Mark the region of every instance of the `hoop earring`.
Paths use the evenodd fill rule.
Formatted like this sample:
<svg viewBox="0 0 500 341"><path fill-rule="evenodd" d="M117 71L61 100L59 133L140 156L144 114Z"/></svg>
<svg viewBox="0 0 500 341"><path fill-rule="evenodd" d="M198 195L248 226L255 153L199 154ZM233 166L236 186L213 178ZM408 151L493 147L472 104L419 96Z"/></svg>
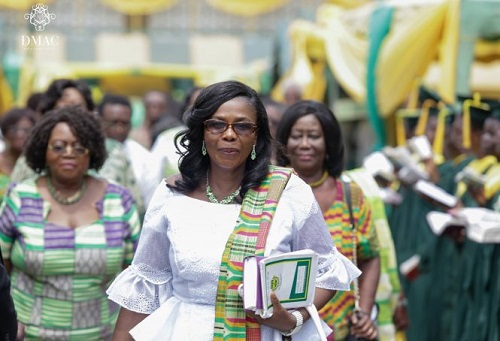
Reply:
<svg viewBox="0 0 500 341"><path fill-rule="evenodd" d="M255 148L256 146L254 143L251 153L251 160L255 160L256 158L256 152Z"/></svg>
<svg viewBox="0 0 500 341"><path fill-rule="evenodd" d="M204 157L207 153L206 146L205 148L205 143L203 140L201 151L201 152Z"/></svg>

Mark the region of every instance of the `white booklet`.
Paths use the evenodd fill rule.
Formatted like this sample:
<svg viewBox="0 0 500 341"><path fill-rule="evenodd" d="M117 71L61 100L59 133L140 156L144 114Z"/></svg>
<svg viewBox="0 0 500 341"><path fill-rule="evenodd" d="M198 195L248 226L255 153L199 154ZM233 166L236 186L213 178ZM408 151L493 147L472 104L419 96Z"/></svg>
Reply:
<svg viewBox="0 0 500 341"><path fill-rule="evenodd" d="M425 135L421 135L419 136L415 136L409 139L407 142L408 147L415 153L418 155L420 160L427 160L432 158L433 154L432 147L428 139Z"/></svg>
<svg viewBox="0 0 500 341"><path fill-rule="evenodd" d="M382 177L385 180L390 182L395 179L394 170L394 166L389 160L382 152L377 151L370 154L364 158L363 163L363 167L375 177L378 176Z"/></svg>
<svg viewBox="0 0 500 341"><path fill-rule="evenodd" d="M452 228L465 228L467 225L467 221L461 217L451 215L451 214L438 211L432 211L426 214L426 218L429 225L434 234L439 235L443 234L447 229Z"/></svg>
<svg viewBox="0 0 500 341"><path fill-rule="evenodd" d="M466 234L468 238L478 243L500 243L500 222L489 222L483 222L470 225L466 230Z"/></svg>
<svg viewBox="0 0 500 341"><path fill-rule="evenodd" d="M473 168L471 167L465 167L464 169L455 176L455 181L458 182L463 181L466 185L470 186L483 187L486 183L487 179L486 175L482 174Z"/></svg>
<svg viewBox="0 0 500 341"><path fill-rule="evenodd" d="M466 230L466 234L468 238L478 243L500 243L500 213L486 208L464 208L459 213L460 216L467 220L468 226Z"/></svg>
<svg viewBox="0 0 500 341"><path fill-rule="evenodd" d="M262 257L251 256L245 258L243 276L243 287L242 285L244 308L247 310L251 310L255 311L265 318L272 316L273 309L270 297L271 292L274 292L280 301L284 308L289 309L310 306L313 302L314 298L317 263L317 254L311 250L307 249Z"/></svg>
<svg viewBox="0 0 500 341"><path fill-rule="evenodd" d="M430 182L425 180L419 180L414 186L414 190L425 197L437 203L446 208L452 208L456 206L458 202L458 199L441 188Z"/></svg>
<svg viewBox="0 0 500 341"><path fill-rule="evenodd" d="M500 243L500 213L486 208L462 208L454 215L447 213L432 211L427 214L427 220L433 232L438 235L442 234L446 230L450 228L465 228L467 238L468 238L478 243Z"/></svg>

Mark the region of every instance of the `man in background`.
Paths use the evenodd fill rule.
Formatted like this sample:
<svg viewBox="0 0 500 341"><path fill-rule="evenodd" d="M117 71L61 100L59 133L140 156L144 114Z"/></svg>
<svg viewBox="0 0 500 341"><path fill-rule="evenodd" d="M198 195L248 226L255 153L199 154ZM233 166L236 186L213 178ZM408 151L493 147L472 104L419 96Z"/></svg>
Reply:
<svg viewBox="0 0 500 341"><path fill-rule="evenodd" d="M129 134L131 130L132 108L130 102L126 97L112 94L106 94L98 108L104 131L106 137L114 139L123 144L128 159L132 165L132 169L140 190L146 208L157 186L161 180L160 168L158 163L153 158L150 152L139 143L129 138Z"/></svg>

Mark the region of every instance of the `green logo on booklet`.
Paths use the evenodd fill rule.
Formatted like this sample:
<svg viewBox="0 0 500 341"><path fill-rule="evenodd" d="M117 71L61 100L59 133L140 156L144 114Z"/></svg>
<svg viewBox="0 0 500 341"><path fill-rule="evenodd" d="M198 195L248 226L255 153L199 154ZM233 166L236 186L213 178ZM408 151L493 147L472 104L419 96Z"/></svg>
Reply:
<svg viewBox="0 0 500 341"><path fill-rule="evenodd" d="M273 276L270 283L272 292L273 291L276 291L280 286L280 279L277 275Z"/></svg>

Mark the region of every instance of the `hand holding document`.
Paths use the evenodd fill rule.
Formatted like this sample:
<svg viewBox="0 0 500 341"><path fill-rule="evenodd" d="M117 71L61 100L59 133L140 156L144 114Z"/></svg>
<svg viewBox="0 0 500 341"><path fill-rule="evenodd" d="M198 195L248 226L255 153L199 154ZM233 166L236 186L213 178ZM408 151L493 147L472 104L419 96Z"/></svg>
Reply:
<svg viewBox="0 0 500 341"><path fill-rule="evenodd" d="M274 292L280 301L281 305L286 309L296 308L310 306L313 302L314 298L317 261L317 255L311 250L300 250L264 257L252 256L246 258L244 262L243 283L242 287L244 308L247 310L252 310L259 314L264 318L270 317L273 311L273 307L270 297L271 292Z"/></svg>

